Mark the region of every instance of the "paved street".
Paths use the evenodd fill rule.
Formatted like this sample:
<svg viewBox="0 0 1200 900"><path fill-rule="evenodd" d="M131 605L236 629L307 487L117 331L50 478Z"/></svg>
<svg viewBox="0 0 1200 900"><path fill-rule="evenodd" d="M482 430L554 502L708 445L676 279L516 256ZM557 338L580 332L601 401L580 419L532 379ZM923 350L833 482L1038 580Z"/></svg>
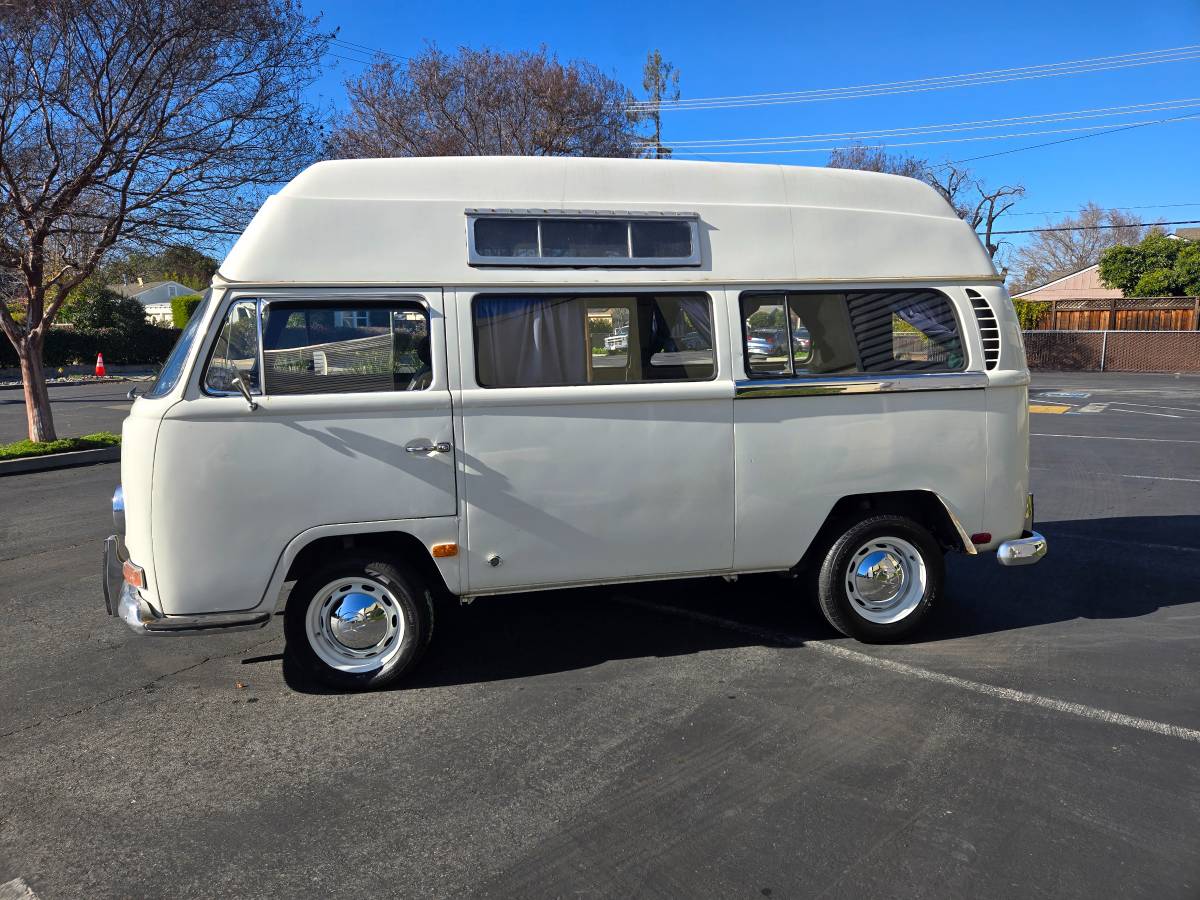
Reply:
<svg viewBox="0 0 1200 900"><path fill-rule="evenodd" d="M1050 557L1031 569L1002 569L991 559L951 559L945 604L921 642L889 648L839 639L787 580L765 577L500 597L444 612L431 653L406 688L367 695L328 694L281 671L282 629L205 638L141 639L104 614L99 563L117 465L0 478L0 845L0 884L23 877L40 898L143 896L632 896L711 897L1130 896L1194 898L1200 894L1200 599L1193 574L1200 557L1200 377L1039 375L1035 383L1032 452L1039 527L1050 539ZM62 434L117 427L128 384L51 389ZM0 392L0 440L20 438L19 392Z"/></svg>
<svg viewBox="0 0 1200 900"><path fill-rule="evenodd" d="M57 431L60 437L75 437L104 430L119 433L121 423L131 406L126 393L136 385L141 392L147 389L148 381L122 381L99 383L51 385L49 389L53 414ZM23 392L19 389L2 389L0 393L0 444L27 438L27 431Z"/></svg>

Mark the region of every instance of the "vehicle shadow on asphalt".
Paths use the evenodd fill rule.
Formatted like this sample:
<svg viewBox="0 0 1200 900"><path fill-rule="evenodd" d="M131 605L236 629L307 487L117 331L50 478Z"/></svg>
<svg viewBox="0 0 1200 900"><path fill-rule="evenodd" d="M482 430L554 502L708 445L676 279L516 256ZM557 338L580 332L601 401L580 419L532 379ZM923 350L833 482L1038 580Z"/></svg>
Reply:
<svg viewBox="0 0 1200 900"><path fill-rule="evenodd" d="M480 599L463 608L453 601L440 603L434 642L418 669L396 689L416 689L522 678L590 668L613 660L670 657L745 646L787 646L842 637L825 622L803 579L754 574L732 583L712 578L509 595ZM1197 600L1190 579L1178 577L1186 557L1200 554L1200 516L1161 516L1058 521L1038 525L1050 543L1050 554L1036 566L1009 568L998 566L990 553L974 559L952 554L948 560L945 598L910 645L968 638L1076 619L1122 619L1146 615L1161 608ZM291 689L305 693L335 693L285 664L284 677ZM641 604L675 607L696 617L676 616ZM736 623L738 628L726 627L705 617Z"/></svg>

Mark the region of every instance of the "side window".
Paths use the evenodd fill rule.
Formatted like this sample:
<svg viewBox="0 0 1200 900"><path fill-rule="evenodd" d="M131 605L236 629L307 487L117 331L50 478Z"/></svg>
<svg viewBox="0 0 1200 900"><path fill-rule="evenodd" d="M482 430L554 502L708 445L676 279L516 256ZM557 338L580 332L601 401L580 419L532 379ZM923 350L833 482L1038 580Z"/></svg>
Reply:
<svg viewBox="0 0 1200 900"><path fill-rule="evenodd" d="M965 369L965 354L953 307L942 293L930 290L903 291L885 290L838 293L746 293L741 299L747 371L753 376L785 376L910 371L945 372Z"/></svg>
<svg viewBox="0 0 1200 900"><path fill-rule="evenodd" d="M957 322L950 301L939 292L927 290L858 292L848 295L849 313L858 342L864 371L955 371L965 369L965 356Z"/></svg>
<svg viewBox="0 0 1200 900"><path fill-rule="evenodd" d="M263 357L266 394L272 395L383 392L427 389L432 381L428 312L421 303L406 301L341 301L334 303L310 303L286 301L266 305L263 322Z"/></svg>
<svg viewBox="0 0 1200 900"><path fill-rule="evenodd" d="M237 389L233 382L238 375L242 376L252 391L261 392L258 364L257 300L239 300L231 306L219 333L205 373L204 388L211 393L236 393Z"/></svg>
<svg viewBox="0 0 1200 900"><path fill-rule="evenodd" d="M484 387L528 387L711 379L715 374L711 299L703 294L620 296L482 295L474 299L472 308L478 384Z"/></svg>

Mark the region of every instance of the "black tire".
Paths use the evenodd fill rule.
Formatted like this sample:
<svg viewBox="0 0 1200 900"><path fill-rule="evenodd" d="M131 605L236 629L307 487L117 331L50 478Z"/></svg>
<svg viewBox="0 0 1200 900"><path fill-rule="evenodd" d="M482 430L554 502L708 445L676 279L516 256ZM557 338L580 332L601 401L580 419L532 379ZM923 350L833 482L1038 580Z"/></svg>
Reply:
<svg viewBox="0 0 1200 900"><path fill-rule="evenodd" d="M831 625L844 635L869 643L885 643L899 641L911 635L920 625L940 598L944 579L944 556L939 544L925 527L906 516L880 513L850 524L828 549L816 578L816 592L822 612ZM868 543L876 539L897 538L916 549L923 565L925 585L920 598L903 617L891 622L870 621L862 600L853 600L848 575L852 558Z"/></svg>
<svg viewBox="0 0 1200 900"><path fill-rule="evenodd" d="M434 606L431 591L411 568L397 561L383 561L375 556L344 556L318 568L296 583L284 611L285 663L328 686L348 690L378 689L395 683L417 664L431 640L434 626ZM325 588L335 582L343 580L367 579L386 588L388 608L396 608L395 623L403 616L403 628L395 646L389 646L380 665L361 671L343 671L322 658L310 637L307 622L310 607L327 599Z"/></svg>

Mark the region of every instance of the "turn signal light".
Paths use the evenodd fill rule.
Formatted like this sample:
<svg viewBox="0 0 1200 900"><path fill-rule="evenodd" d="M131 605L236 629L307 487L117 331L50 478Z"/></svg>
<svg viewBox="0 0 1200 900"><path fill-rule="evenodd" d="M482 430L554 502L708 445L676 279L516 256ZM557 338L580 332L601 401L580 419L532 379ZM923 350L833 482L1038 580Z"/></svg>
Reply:
<svg viewBox="0 0 1200 900"><path fill-rule="evenodd" d="M455 543L442 543L433 545L431 549L432 556L436 558L444 558L457 556L458 552L458 545Z"/></svg>
<svg viewBox="0 0 1200 900"><path fill-rule="evenodd" d="M123 577L126 582L136 588L146 588L144 571L141 567L134 564L130 561L125 561L123 565Z"/></svg>

